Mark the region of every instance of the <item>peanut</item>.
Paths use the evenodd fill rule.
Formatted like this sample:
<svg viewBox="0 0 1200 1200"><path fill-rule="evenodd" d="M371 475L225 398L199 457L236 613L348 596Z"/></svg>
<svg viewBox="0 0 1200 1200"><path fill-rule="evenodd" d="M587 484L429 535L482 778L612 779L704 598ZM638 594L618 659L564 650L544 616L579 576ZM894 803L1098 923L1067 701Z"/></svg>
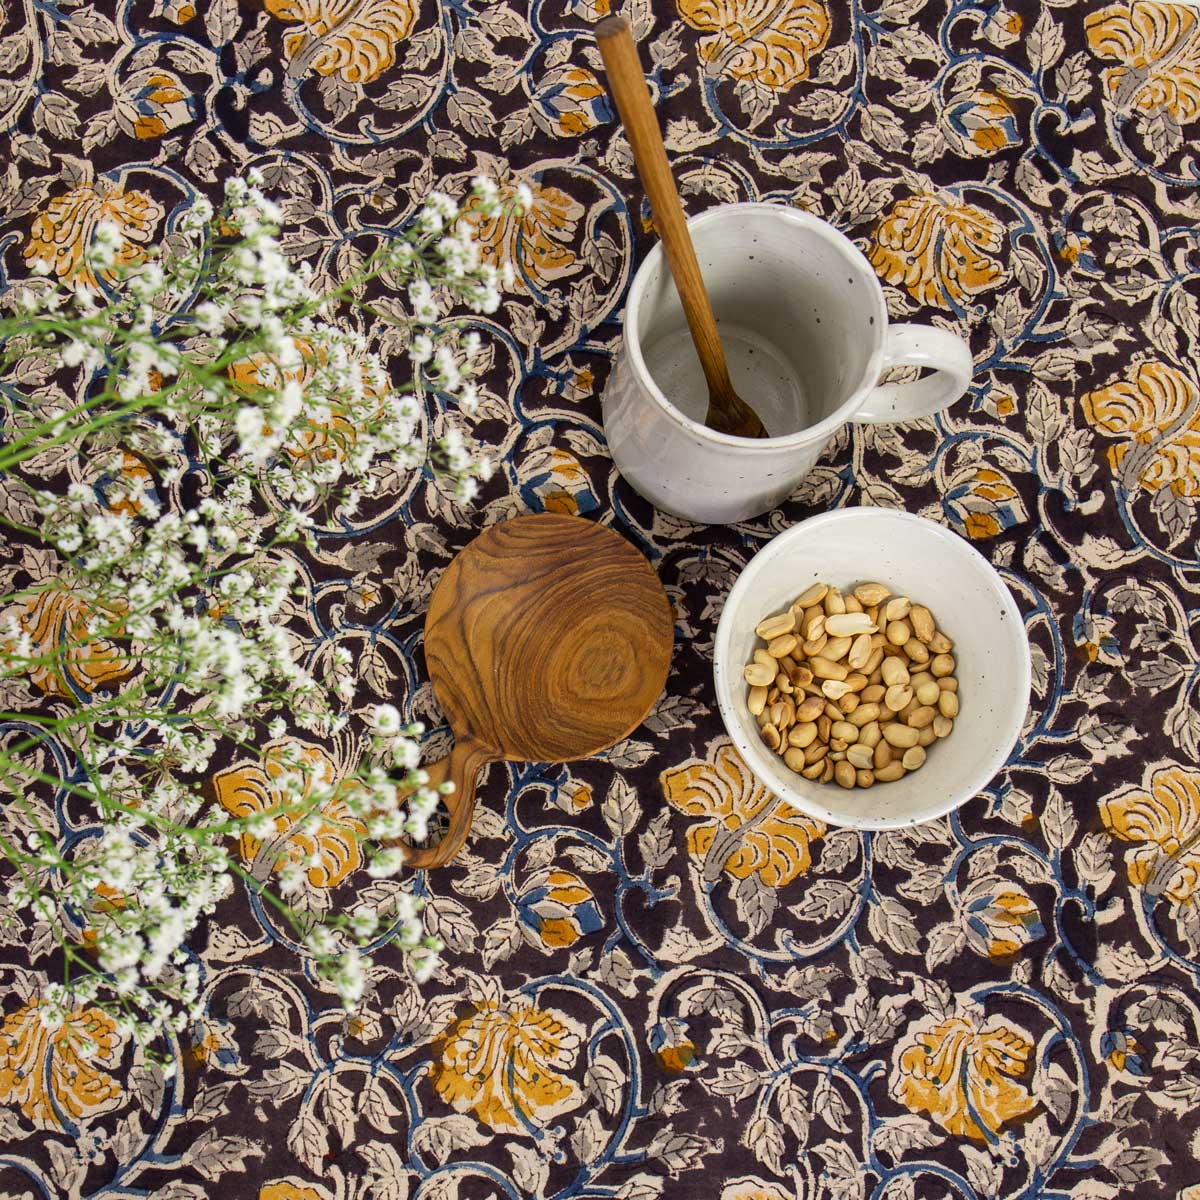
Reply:
<svg viewBox="0 0 1200 1200"><path fill-rule="evenodd" d="M853 643L853 639L847 636L837 637L827 637L826 644L822 652L823 657L830 661L839 661L847 654Z"/></svg>
<svg viewBox="0 0 1200 1200"><path fill-rule="evenodd" d="M792 726L788 731L787 739L790 746L799 749L805 749L816 740L818 731L815 723L806 723Z"/></svg>
<svg viewBox="0 0 1200 1200"><path fill-rule="evenodd" d="M935 708L927 706L921 706L907 716L907 723L914 728L921 729L931 725L938 714Z"/></svg>
<svg viewBox="0 0 1200 1200"><path fill-rule="evenodd" d="M940 630L928 607L894 594L884 583L866 582L846 594L823 583L813 583L785 611L763 618L754 629L761 641L742 673L748 685L747 707L766 746L782 757L785 765L805 779L850 789L895 781L925 765L928 747L952 732L959 705L953 640Z"/></svg>
<svg viewBox="0 0 1200 1200"><path fill-rule="evenodd" d="M891 594L890 589L880 583L868 582L855 587L853 594L864 606L869 607L878 605Z"/></svg>
<svg viewBox="0 0 1200 1200"><path fill-rule="evenodd" d="M912 662L923 665L929 661L930 657L929 651L920 641L915 638L910 638L903 646L904 651Z"/></svg>
<svg viewBox="0 0 1200 1200"><path fill-rule="evenodd" d="M826 617L825 629L830 635L838 637L856 637L861 634L869 634L875 632L875 627L865 613L858 612Z"/></svg>
<svg viewBox="0 0 1200 1200"><path fill-rule="evenodd" d="M919 731L896 722L892 722L882 727L883 737L893 748L906 749L916 745L919 739Z"/></svg>
<svg viewBox="0 0 1200 1200"><path fill-rule="evenodd" d="M765 619L756 626L755 632L762 639L769 642L782 635L792 633L796 626L795 612L789 611L782 614Z"/></svg>
<svg viewBox="0 0 1200 1200"><path fill-rule="evenodd" d="M936 627L929 609L922 605L913 605L910 611L908 619L916 636L923 643L928 644L934 635Z"/></svg>
<svg viewBox="0 0 1200 1200"><path fill-rule="evenodd" d="M814 583L797 598L793 605L793 610L798 608L805 609L821 602L829 590L827 585L823 583Z"/></svg>
<svg viewBox="0 0 1200 1200"><path fill-rule="evenodd" d="M864 632L855 638L848 653L847 659L848 665L856 670L861 669L871 656L870 634Z"/></svg>
<svg viewBox="0 0 1200 1200"><path fill-rule="evenodd" d="M818 655L810 659L810 666L816 678L830 680L845 681L849 672L844 665Z"/></svg>
<svg viewBox="0 0 1200 1200"><path fill-rule="evenodd" d="M795 648L799 645L799 641L794 634L788 633L776 638L770 642L767 648L770 656L777 659L790 655Z"/></svg>
<svg viewBox="0 0 1200 1200"><path fill-rule="evenodd" d="M847 760L858 769L870 769L873 765L873 748L856 743L848 748Z"/></svg>
<svg viewBox="0 0 1200 1200"><path fill-rule="evenodd" d="M929 642L929 647L935 654L948 653L953 649L954 642L941 631L936 631Z"/></svg>

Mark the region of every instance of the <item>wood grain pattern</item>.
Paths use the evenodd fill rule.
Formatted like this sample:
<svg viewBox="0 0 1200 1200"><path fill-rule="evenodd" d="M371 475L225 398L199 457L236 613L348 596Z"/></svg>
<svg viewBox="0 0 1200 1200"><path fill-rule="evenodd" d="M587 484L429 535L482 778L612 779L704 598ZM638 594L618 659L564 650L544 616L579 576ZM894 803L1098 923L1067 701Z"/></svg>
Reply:
<svg viewBox="0 0 1200 1200"><path fill-rule="evenodd" d="M406 848L406 859L413 867L433 867L449 862L465 840L474 806L475 779L481 766L496 760L558 762L589 756L621 740L642 722L664 687L671 654L674 624L664 589L647 559L611 529L577 518L550 513L517 517L486 530L454 559L434 589L426 619L424 652L435 693L455 733L456 745L449 758L428 768L433 783L452 778L457 790L446 801L451 814L450 830L435 849Z"/></svg>
<svg viewBox="0 0 1200 1200"><path fill-rule="evenodd" d="M695 252L629 24L622 16L611 16L596 23L594 30L612 93L658 228L664 251L709 389L709 404L704 423L717 431L747 438L767 437L767 432L753 409L736 393L731 382L714 315Z"/></svg>

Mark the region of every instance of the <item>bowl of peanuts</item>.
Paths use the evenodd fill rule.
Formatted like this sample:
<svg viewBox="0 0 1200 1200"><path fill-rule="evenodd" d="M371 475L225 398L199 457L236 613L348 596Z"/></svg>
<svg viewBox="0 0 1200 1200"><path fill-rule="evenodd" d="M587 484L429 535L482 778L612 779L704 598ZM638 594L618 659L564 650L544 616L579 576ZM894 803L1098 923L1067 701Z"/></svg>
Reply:
<svg viewBox="0 0 1200 1200"><path fill-rule="evenodd" d="M1031 673L1029 645L1020 612L999 574L972 546L947 528L909 513L861 507L835 510L806 520L774 538L745 566L723 606L714 648L714 674L720 713L736 749L761 783L785 803L828 824L866 829L900 829L940 817L975 797L1003 766L1020 734L1029 704Z"/></svg>

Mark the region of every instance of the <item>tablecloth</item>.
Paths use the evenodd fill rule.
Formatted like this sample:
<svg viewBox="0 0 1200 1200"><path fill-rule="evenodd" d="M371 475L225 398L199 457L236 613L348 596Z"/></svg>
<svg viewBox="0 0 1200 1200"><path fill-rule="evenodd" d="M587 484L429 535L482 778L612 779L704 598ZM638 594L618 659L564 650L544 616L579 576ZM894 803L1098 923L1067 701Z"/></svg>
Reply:
<svg viewBox="0 0 1200 1200"><path fill-rule="evenodd" d="M396 949L380 945L363 1010L347 1018L267 907L240 892L201 935L206 1016L169 1048L180 1068L169 1082L125 1046L103 1066L70 1060L5 998L0 1066L0 1189L13 1196L381 1200L507 1197L757 1200L1200 1197L1200 821L1196 505L1200 490L1200 164L1200 12L1178 4L936 0L630 0L623 10L635 26L687 209L755 199L818 212L857 241L884 282L892 317L929 320L970 337L977 369L971 393L935 420L844 429L791 501L765 518L729 528L697 527L655 512L618 478L606 453L599 406L630 277L655 236L588 29L610 0L211 0L8 0L0 52L2 256L10 279L36 237L70 257L102 215L138 239L160 236L175 207L255 164L285 205L288 252L332 279L347 272L434 187L459 195L474 172L533 188L533 211L489 228L487 253L517 263L517 289L481 330L490 362L479 427L501 467L477 505L462 508L428 476L395 487L360 526L326 532L292 617L310 657L348 645L362 680L359 700L396 699L430 726L430 754L448 739L422 670L421 620L431 587L450 556L485 525L524 510L556 510L611 524L650 557L676 609L676 650L667 690L643 728L595 761L490 767L468 849L451 869L394 884L366 879L354 854L331 838L302 901L318 910L411 885L447 949L439 976L414 986ZM859 503L929 515L971 541L1000 571L1023 612L1035 665L1030 713L1009 763L986 790L947 820L869 836L824 826L766 795L732 750L716 711L709 664L716 617L740 566L775 533L815 512ZM213 790L266 778L254 756L223 763ZM6 946L6 962L38 968L39 947ZM345 745L313 748L344 770Z"/></svg>

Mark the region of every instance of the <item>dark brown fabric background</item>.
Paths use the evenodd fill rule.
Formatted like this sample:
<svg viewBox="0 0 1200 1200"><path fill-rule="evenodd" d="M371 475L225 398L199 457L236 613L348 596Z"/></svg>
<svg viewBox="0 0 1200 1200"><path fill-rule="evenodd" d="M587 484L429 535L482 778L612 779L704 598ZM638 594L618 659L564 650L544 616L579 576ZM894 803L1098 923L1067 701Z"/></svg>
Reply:
<svg viewBox="0 0 1200 1200"><path fill-rule="evenodd" d="M174 1047L180 1070L169 1083L120 1046L105 1069L67 1061L27 1018L47 948L35 928L0 933L0 1188L6 1195L320 1200L548 1197L602 1200L906 1200L1200 1196L1200 907L1196 496L1200 496L1200 165L1200 14L1181 5L804 0L641 0L629 5L688 209L755 199L813 210L856 239L882 276L893 317L933 322L969 335L977 364L971 393L936 420L844 430L794 498L767 518L730 528L698 528L655 512L618 478L605 451L598 401L619 336L623 295L654 234L587 30L610 0L295 0L73 4L8 0L0 48L2 262L8 279L23 276L28 247L68 272L99 217L157 239L180 206L254 164L286 206L288 251L336 280L437 187L458 195L477 170L535 190L533 214L496 231L488 253L517 263L519 288L481 332L492 356L479 431L502 465L477 507L457 507L430 478L390 480L356 527L327 531L292 618L310 656L347 644L362 682L357 704L397 698L431 726L430 753L447 742L423 674L419 632L429 591L448 559L484 525L525 510L564 510L613 525L654 561L677 610L677 646L667 693L646 725L605 757L567 767L492 767L469 849L450 871L381 885L334 862L302 900L317 909L413 886L447 951L441 975L418 989L384 939L364 1011L347 1020L269 912L239 892L196 948L206 976L207 1016ZM1006 770L950 820L873 837L825 828L765 796L732 753L715 708L709 656L719 608L741 565L775 533L825 508L859 504L904 508L946 523L998 566L1025 616L1036 671L1029 720ZM226 762L227 782L258 764Z"/></svg>

